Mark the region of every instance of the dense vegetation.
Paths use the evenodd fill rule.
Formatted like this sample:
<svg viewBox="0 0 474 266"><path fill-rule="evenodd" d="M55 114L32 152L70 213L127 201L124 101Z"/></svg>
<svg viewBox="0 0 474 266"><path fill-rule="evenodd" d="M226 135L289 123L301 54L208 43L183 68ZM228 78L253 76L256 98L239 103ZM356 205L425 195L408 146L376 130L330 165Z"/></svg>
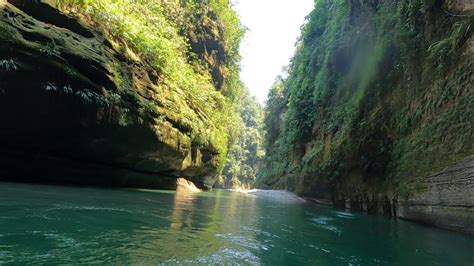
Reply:
<svg viewBox="0 0 474 266"><path fill-rule="evenodd" d="M473 62L466 51L467 42L473 31L473 16L455 16L444 11L441 1L372 1L318 0L304 27L290 69L288 78L278 80L270 92L265 114L265 125L267 132L265 162L257 180L259 186L288 189L302 194L332 197L339 195L350 197L363 197L380 193L408 194L417 188L418 177L425 176L467 156L472 153L472 95Z"/></svg>
<svg viewBox="0 0 474 266"><path fill-rule="evenodd" d="M99 1L85 0L62 0L57 2L62 10L74 15L79 13L93 23L97 29L116 42L115 44L123 53L130 54L148 63L160 73L161 84L168 90L184 91L187 103L195 107L200 113L171 112L175 106L150 105L150 111L163 119L172 120L189 130L192 141L203 147L209 144L217 149L220 155L220 169L223 169L228 148L231 147L229 158L230 162L239 161L239 163L228 167L233 169L242 167L236 153L256 153L259 148L249 145L253 151L244 151L235 143L259 141L259 136L247 136L247 129L252 130L249 125L251 118L247 118L245 108L256 108L250 112L258 111L255 100L251 99L241 83L239 75L239 45L245 30L229 2L216 0L202 1L173 1L151 0L142 1L112 0ZM203 123L203 119L212 121L212 125Z"/></svg>
<svg viewBox="0 0 474 266"><path fill-rule="evenodd" d="M228 156L226 165L217 186L228 188L241 189L248 189L253 187L256 177L261 165L264 156L263 145L263 109L254 96L252 96L246 91L241 97L239 106L240 118L238 122L239 126L235 128L237 131L231 133Z"/></svg>

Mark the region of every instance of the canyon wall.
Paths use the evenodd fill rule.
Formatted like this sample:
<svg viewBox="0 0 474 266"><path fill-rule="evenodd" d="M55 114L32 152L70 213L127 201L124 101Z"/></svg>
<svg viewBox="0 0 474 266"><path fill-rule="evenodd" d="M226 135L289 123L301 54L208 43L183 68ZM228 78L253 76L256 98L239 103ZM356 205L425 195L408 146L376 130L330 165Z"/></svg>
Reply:
<svg viewBox="0 0 474 266"><path fill-rule="evenodd" d="M474 84L474 9L470 1L427 1L339 0L335 1L319 0L304 26L288 74L278 79L270 92L266 110L266 158L257 180L258 187L286 189L341 207L394 216L472 233L473 209L473 180L472 157L474 102L473 92Z"/></svg>
<svg viewBox="0 0 474 266"><path fill-rule="evenodd" d="M168 188L176 185L175 179L182 176L203 188L211 188L225 162L227 151L227 119L229 112L226 88L233 72L234 59L239 40L230 40L224 24L214 8L202 4L190 7L183 3L164 3L147 7L138 3L123 6L131 10L114 9L115 1L91 2L57 1L1 0L0 8L0 180L91 185L130 186ZM232 12L226 1L219 12Z"/></svg>

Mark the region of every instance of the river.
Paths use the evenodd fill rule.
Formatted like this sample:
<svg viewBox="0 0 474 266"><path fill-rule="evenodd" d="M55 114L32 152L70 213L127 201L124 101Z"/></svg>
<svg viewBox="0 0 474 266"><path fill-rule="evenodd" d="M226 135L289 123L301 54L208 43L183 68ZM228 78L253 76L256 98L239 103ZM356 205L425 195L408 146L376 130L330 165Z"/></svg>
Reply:
<svg viewBox="0 0 474 266"><path fill-rule="evenodd" d="M271 197L219 190L208 192L125 190L64 187L0 183L0 264L10 263L23 264L87 264L91 263L108 264L199 264L330 265L473 265L474 239L469 236L404 221L338 210L277 196Z"/></svg>

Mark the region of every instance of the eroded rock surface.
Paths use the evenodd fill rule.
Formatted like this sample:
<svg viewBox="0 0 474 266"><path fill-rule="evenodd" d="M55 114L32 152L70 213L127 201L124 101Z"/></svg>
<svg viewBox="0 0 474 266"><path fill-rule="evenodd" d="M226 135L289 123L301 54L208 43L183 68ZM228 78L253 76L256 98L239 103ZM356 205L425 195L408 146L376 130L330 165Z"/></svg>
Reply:
<svg viewBox="0 0 474 266"><path fill-rule="evenodd" d="M257 180L260 188L286 189L307 197L329 200L337 207L414 220L461 231L473 231L467 227L472 219L472 174L448 173L443 170L457 165L473 155L472 145L474 61L472 1L457 0L449 1L340 1L320 0L308 18L287 78L275 84L267 102L267 145L266 157Z"/></svg>
<svg viewBox="0 0 474 266"><path fill-rule="evenodd" d="M191 129L178 119L182 113L193 113L204 126L208 122L198 109L189 104L189 100L179 88L168 88L162 84L158 73L128 50L101 35L85 22L65 15L47 2L10 0L0 2L0 150L1 166L0 179L46 182L55 181L94 184L164 187L163 180L171 180L170 184L175 184L175 177L184 177L202 187L211 187L217 172L219 151L210 144L204 146L194 143L190 135ZM135 173L139 173L143 177L135 179Z"/></svg>
<svg viewBox="0 0 474 266"><path fill-rule="evenodd" d="M474 234L474 156L473 156L434 175L429 176L425 180L425 186L423 190L402 202L399 207L398 216L402 218L417 221L455 230Z"/></svg>

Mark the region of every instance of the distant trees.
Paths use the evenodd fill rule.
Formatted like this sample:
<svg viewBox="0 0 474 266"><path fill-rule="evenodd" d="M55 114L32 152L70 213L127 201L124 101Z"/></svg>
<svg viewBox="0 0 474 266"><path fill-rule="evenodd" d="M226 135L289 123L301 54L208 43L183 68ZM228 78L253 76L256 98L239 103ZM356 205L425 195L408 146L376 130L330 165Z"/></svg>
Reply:
<svg viewBox="0 0 474 266"><path fill-rule="evenodd" d="M242 188L247 189L253 187L254 182L260 167L261 162L264 156L263 143L263 107L258 103L256 98L250 95L248 91L244 90L240 100L240 104L235 107L239 110L240 118L233 132L230 136L229 149L226 164L220 182L216 185L228 188Z"/></svg>

